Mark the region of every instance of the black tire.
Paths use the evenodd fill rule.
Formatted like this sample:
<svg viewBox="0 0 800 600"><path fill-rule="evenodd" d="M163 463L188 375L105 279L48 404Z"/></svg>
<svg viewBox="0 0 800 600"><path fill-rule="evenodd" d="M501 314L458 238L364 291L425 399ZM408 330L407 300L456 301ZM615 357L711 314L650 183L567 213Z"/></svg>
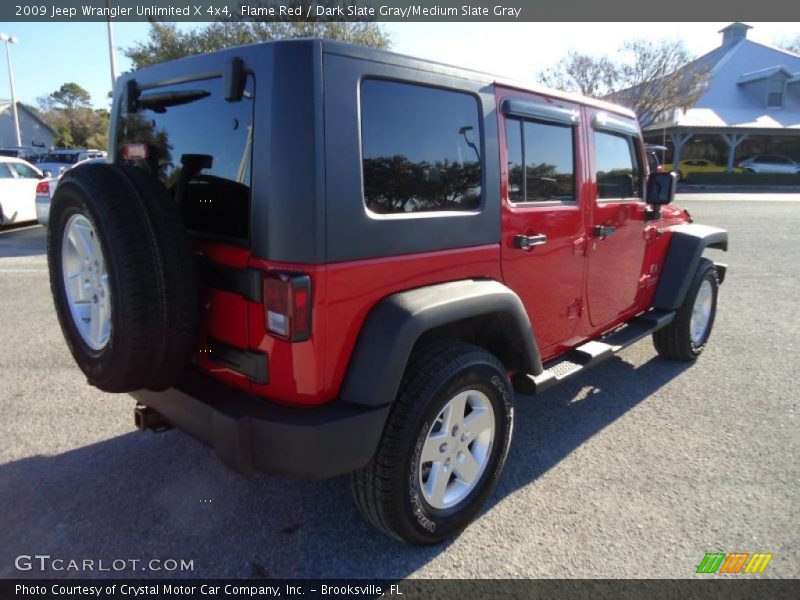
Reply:
<svg viewBox="0 0 800 600"><path fill-rule="evenodd" d="M176 288L173 262L180 262L189 272L194 272L194 261L175 249L175 245L165 239L165 230L175 225L168 217L162 222L165 210L156 198L143 193L118 166L92 163L72 169L64 176L52 200L48 233L48 256L51 290L62 331L74 359L92 385L109 392L126 392L148 387L162 387L178 376L189 357L183 353L188 344L184 339L179 342L169 339L179 334L194 340L195 332L184 332L184 327L173 325L174 313L171 309L175 300L168 297L168 291ZM97 351L89 346L78 331L68 304L62 269L63 239L68 220L75 215L81 215L90 221L98 239L106 262L111 300L111 321L107 344ZM197 301L196 289L192 297Z"/></svg>
<svg viewBox="0 0 800 600"><path fill-rule="evenodd" d="M702 258L683 302L671 324L653 333L653 343L658 354L666 358L683 361L695 360L703 351L706 346L714 324L716 312L719 282L715 266L710 260ZM691 333L691 324L694 305L699 291L704 281L708 282L711 287L711 312L704 332L699 339L693 341Z"/></svg>
<svg viewBox="0 0 800 600"><path fill-rule="evenodd" d="M127 165L115 166L133 187L140 203L144 206L146 216L156 241L154 248L160 265L158 282L162 312L160 327L163 333L162 345L154 352L154 367L147 387L156 390L165 389L173 384L184 368L197 343L196 339L199 320L199 276L189 237L184 225L178 205L172 200L162 183L142 169Z"/></svg>
<svg viewBox="0 0 800 600"><path fill-rule="evenodd" d="M491 354L482 348L461 343L433 346L415 354L409 364L376 454L368 465L352 475L352 488L355 502L362 514L375 526L391 536L415 545L430 545L439 543L455 535L470 523L494 490L505 463L513 429L513 390L503 365ZM421 489L420 460L423 444L442 410L455 395L466 390L478 390L489 400L494 418L494 438L487 453L485 466L470 491L457 503L445 509L436 509L427 502Z"/></svg>

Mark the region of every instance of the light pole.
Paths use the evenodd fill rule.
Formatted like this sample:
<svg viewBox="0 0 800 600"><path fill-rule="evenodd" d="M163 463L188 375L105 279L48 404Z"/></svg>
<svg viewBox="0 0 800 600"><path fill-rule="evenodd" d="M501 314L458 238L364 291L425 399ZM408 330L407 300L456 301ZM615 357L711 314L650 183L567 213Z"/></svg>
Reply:
<svg viewBox="0 0 800 600"><path fill-rule="evenodd" d="M109 50L111 75L112 93L114 88L117 75L116 68L115 47L113 29L112 20L110 15L111 13L111 0L106 0L106 3L109 10L109 16L107 20Z"/></svg>
<svg viewBox="0 0 800 600"><path fill-rule="evenodd" d="M17 107L13 71L9 45L18 43L18 38L9 35L5 33L0 33L0 40L6 43L6 49L10 84L12 107L16 139L16 146L22 146L18 114Z"/></svg>

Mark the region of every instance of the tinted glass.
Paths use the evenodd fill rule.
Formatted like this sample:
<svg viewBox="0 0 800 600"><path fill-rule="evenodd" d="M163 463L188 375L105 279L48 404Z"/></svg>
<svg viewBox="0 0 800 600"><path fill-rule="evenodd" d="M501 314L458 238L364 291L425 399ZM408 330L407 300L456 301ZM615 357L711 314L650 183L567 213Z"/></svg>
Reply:
<svg viewBox="0 0 800 600"><path fill-rule="evenodd" d="M640 171L633 141L631 137L601 132L594 132L598 195L599 199L641 197Z"/></svg>
<svg viewBox="0 0 800 600"><path fill-rule="evenodd" d="M7 164L5 163L0 163L0 179L10 179L14 177Z"/></svg>
<svg viewBox="0 0 800 600"><path fill-rule="evenodd" d="M515 120L506 120L506 136L508 168L508 195L509 201L516 203L523 202L525 198L523 158L522 151L522 135L523 125L521 121Z"/></svg>
<svg viewBox="0 0 800 600"><path fill-rule="evenodd" d="M383 214L434 211L470 211L479 208L481 199L481 179L479 106L476 98L468 94L409 84L378 80L365 80L361 88L361 114L364 194L367 207L373 212Z"/></svg>
<svg viewBox="0 0 800 600"><path fill-rule="evenodd" d="M21 163L9 163L9 167L15 171L20 177L25 178L40 178L37 172L29 166Z"/></svg>
<svg viewBox="0 0 800 600"><path fill-rule="evenodd" d="M574 153L572 128L558 125L509 119L506 124L509 176L509 201L514 202L533 202L553 200L569 201L574 200ZM520 190L512 194L512 190Z"/></svg>
<svg viewBox="0 0 800 600"><path fill-rule="evenodd" d="M249 238L251 150L254 86L252 77L248 77L243 98L237 102L227 102L222 95L222 80L218 78L166 86L142 93L137 103L137 112L123 115L120 122L117 155L120 161L125 143L144 143L148 149L148 159L135 162L155 173L182 208L187 227L196 234L207 237L246 242Z"/></svg>
<svg viewBox="0 0 800 600"><path fill-rule="evenodd" d="M78 159L78 153L67 153L65 154L57 153L55 154L47 154L44 158L42 162L51 163L56 163L75 164Z"/></svg>

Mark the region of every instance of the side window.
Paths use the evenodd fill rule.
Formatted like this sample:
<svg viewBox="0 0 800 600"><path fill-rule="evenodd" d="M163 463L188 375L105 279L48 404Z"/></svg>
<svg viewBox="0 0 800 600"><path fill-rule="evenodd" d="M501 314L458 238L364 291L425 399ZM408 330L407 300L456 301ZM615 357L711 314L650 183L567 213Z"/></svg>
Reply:
<svg viewBox="0 0 800 600"><path fill-rule="evenodd" d="M481 134L479 106L476 98L470 94L417 85L368 78L361 84L361 127L364 198L368 210L380 214L399 214L438 211L475 211L481 205Z"/></svg>
<svg viewBox="0 0 800 600"><path fill-rule="evenodd" d="M39 175L30 167L22 163L9 163L8 166L17 173L18 176L22 178L33 178L38 179Z"/></svg>
<svg viewBox="0 0 800 600"><path fill-rule="evenodd" d="M595 131L594 135L597 176L598 199L641 198L641 170L635 143L632 137L622 134L617 134Z"/></svg>
<svg viewBox="0 0 800 600"><path fill-rule="evenodd" d="M536 202L553 200L566 201L573 201L575 196L574 151L573 129L568 126L511 119L506 119L507 154L508 153L509 202Z"/></svg>
<svg viewBox="0 0 800 600"><path fill-rule="evenodd" d="M9 168L6 163L0 163L0 179L13 179L14 175Z"/></svg>

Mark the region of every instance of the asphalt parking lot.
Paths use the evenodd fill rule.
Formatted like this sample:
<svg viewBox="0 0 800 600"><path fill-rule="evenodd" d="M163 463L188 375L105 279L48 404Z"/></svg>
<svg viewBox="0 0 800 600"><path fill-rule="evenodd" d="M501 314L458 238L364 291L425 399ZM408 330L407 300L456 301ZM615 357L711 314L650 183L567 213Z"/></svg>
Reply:
<svg viewBox="0 0 800 600"><path fill-rule="evenodd" d="M16 571L15 556L40 553L67 559L193 559L194 571L169 574L200 577L303 577L460 578L483 577L690 578L706 552L769 552L775 555L763 576L800 578L800 441L797 377L800 330L800 261L796 260L800 195L698 196L678 198L697 220L729 229L731 252L714 256L730 265L709 349L693 367L658 359L649 341L643 341L586 374L538 398L518 400L514 441L502 482L484 514L454 542L434 548L414 549L380 535L361 519L351 503L347 478L310 483L266 477L244 478L224 468L212 451L175 430L160 435L134 431L131 397L105 394L88 386L66 350L52 307L46 270L44 229L33 227L0 232L0 311L2 326L0 408L0 577L107 576L115 573ZM125 572L121 576L162 576L164 572Z"/></svg>

